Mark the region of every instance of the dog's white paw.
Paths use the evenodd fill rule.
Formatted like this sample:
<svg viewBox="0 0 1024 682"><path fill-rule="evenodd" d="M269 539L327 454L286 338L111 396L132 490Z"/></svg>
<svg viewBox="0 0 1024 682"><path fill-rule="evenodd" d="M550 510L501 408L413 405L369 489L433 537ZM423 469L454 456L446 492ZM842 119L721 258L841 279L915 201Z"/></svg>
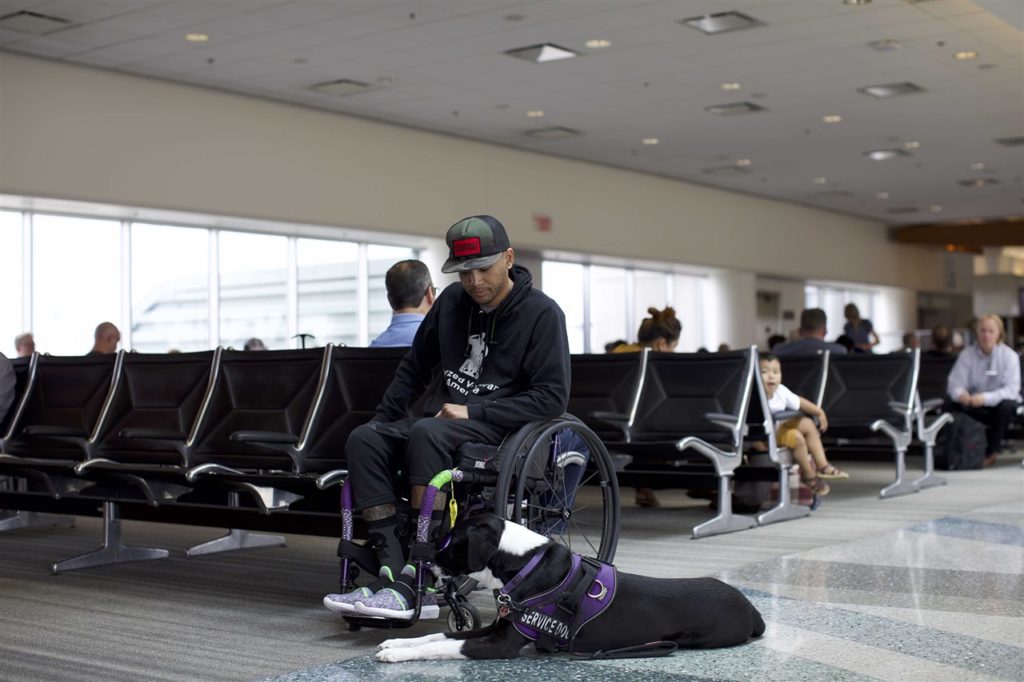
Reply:
<svg viewBox="0 0 1024 682"><path fill-rule="evenodd" d="M394 648L382 649L375 654L375 659L381 662L393 663L416 660L417 656L414 649L409 647Z"/></svg>
<svg viewBox="0 0 1024 682"><path fill-rule="evenodd" d="M413 638L394 638L386 640L378 644L378 650L413 647L446 639L446 637L442 632Z"/></svg>

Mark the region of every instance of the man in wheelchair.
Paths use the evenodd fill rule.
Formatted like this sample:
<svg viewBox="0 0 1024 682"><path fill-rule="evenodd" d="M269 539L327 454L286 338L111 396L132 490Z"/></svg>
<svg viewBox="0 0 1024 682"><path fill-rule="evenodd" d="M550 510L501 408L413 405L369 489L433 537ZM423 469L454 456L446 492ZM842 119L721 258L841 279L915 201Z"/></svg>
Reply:
<svg viewBox="0 0 1024 682"><path fill-rule="evenodd" d="M413 531L399 513L396 472L404 472L411 487L410 502L415 513L420 507L427 484L438 472L452 467L452 455L464 442L498 445L507 434L528 422L559 417L568 406L570 363L564 315L555 302L533 286L529 270L517 264L504 226L492 216L482 215L462 219L446 231L449 256L441 271L458 274L460 282L447 287L438 297L420 327L371 421L353 431L345 445L354 507L361 512L380 565L379 577L368 585L344 594L327 594L324 606L342 614L411 619L413 614L415 568L407 562L407 540ZM436 596L427 594L421 602L420 618L438 617ZM433 503L432 526L440 525L446 500L439 494ZM423 398L422 417L408 417L411 405Z"/></svg>

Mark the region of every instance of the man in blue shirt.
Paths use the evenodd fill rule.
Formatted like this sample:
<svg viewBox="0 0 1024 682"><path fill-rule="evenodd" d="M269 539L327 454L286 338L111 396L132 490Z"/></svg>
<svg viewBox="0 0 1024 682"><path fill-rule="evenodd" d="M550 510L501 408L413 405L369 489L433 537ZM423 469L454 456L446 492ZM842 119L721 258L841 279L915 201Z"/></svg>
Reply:
<svg viewBox="0 0 1024 682"><path fill-rule="evenodd" d="M778 357L814 354L821 351L828 350L833 354L846 354L846 348L836 343L832 343L824 341L827 331L827 315L821 308L803 309L800 319L799 339L775 346L771 351Z"/></svg>
<svg viewBox="0 0 1024 682"><path fill-rule="evenodd" d="M403 260L392 266L386 273L385 284L389 303L394 312L389 326L375 339L370 343L370 347L392 347L411 346L417 330L428 311L434 303L436 292L427 266L419 260Z"/></svg>

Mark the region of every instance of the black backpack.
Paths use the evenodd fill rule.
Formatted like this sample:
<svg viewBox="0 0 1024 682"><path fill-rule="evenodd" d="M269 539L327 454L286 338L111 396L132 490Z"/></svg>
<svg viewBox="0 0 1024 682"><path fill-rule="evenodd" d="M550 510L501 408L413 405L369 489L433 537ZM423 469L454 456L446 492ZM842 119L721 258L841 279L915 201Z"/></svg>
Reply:
<svg viewBox="0 0 1024 682"><path fill-rule="evenodd" d="M957 412L953 414L954 420L942 428L938 435L934 449L934 465L936 469L951 470L959 470L982 469L987 445L986 426L966 414Z"/></svg>

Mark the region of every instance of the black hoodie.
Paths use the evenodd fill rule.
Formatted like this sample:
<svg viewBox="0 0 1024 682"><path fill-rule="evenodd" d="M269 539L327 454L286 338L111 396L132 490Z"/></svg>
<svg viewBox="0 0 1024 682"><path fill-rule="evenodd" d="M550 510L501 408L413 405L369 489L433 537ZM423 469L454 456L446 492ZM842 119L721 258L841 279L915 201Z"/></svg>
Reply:
<svg viewBox="0 0 1024 682"><path fill-rule="evenodd" d="M561 416L567 407L570 377L569 351L564 316L561 310L553 300L532 286L532 277L526 268L514 264L510 273L514 288L492 313L485 313L458 282L448 286L437 299L420 326L409 351L401 363L376 412L376 421L393 421L407 416L409 407L430 387L434 392L424 403L424 416L433 416L445 402L468 405L469 418L512 429L531 421Z"/></svg>

